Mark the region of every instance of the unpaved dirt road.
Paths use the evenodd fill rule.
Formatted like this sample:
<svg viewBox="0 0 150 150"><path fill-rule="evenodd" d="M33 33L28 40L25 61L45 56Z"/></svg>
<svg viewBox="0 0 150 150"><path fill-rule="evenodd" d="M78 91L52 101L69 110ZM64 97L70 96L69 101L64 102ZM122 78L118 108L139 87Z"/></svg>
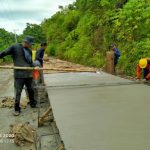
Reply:
<svg viewBox="0 0 150 150"><path fill-rule="evenodd" d="M52 68L67 69L73 69L77 70L75 69L81 70L85 70L94 71L95 69L95 68L84 66L79 64L75 64L70 62L65 61L51 57L50 58L46 58L46 61L44 63L44 68ZM45 73L57 73L58 71L51 71L46 70L46 71L43 72ZM65 71L60 71L58 72L63 72Z"/></svg>

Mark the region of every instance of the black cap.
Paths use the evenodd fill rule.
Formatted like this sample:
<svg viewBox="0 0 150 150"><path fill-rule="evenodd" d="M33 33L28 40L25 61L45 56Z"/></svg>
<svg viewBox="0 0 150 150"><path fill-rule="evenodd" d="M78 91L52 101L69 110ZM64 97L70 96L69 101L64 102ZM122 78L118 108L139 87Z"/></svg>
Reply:
<svg viewBox="0 0 150 150"><path fill-rule="evenodd" d="M28 43L29 45L33 45L34 43L34 38L31 36L26 36L23 41Z"/></svg>
<svg viewBox="0 0 150 150"><path fill-rule="evenodd" d="M45 42L41 42L41 46L47 46L47 43Z"/></svg>
<svg viewBox="0 0 150 150"><path fill-rule="evenodd" d="M109 44L109 49L110 49L114 48L115 44L111 44L110 46Z"/></svg>

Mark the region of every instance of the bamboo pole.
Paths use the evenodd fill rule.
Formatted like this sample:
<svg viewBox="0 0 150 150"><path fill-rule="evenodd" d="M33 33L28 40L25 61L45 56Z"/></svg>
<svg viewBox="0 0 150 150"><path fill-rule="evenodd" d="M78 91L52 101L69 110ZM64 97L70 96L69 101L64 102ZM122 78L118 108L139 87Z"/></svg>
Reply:
<svg viewBox="0 0 150 150"><path fill-rule="evenodd" d="M40 70L44 70L59 71L74 72L97 72L97 70L93 70L83 69L77 69L63 68L42 68L38 67L40 68L32 67L24 67L10 66L0 66L0 69L8 69L23 70L36 70L34 69Z"/></svg>

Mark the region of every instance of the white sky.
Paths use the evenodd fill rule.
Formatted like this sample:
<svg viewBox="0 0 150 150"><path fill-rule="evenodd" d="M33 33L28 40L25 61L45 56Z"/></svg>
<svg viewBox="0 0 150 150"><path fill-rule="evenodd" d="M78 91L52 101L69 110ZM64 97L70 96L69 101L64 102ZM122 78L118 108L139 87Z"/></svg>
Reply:
<svg viewBox="0 0 150 150"><path fill-rule="evenodd" d="M44 19L45 18L49 18L59 10L58 7L60 5L67 6L65 5L71 4L76 0L0 0L0 28L4 28L6 30L10 32L14 32L15 29L17 34L23 33L22 32L25 27L26 27L26 23L33 23L40 24Z"/></svg>

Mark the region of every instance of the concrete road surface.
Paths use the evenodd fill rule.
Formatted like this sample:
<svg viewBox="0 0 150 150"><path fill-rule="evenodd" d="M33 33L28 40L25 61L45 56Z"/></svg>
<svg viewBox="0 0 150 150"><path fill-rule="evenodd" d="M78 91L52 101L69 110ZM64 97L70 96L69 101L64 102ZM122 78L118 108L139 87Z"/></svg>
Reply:
<svg viewBox="0 0 150 150"><path fill-rule="evenodd" d="M134 84L134 82L127 80L114 76L101 72L100 74L88 73L67 73L47 75L46 80L47 85L52 86L48 88L48 92L56 121L58 127L60 131L61 136L67 150L150 150L150 97L149 99L150 91L150 87L146 85L142 84ZM88 86L88 84L94 85L99 84L99 87L93 86ZM83 85L78 87L74 85Z"/></svg>

